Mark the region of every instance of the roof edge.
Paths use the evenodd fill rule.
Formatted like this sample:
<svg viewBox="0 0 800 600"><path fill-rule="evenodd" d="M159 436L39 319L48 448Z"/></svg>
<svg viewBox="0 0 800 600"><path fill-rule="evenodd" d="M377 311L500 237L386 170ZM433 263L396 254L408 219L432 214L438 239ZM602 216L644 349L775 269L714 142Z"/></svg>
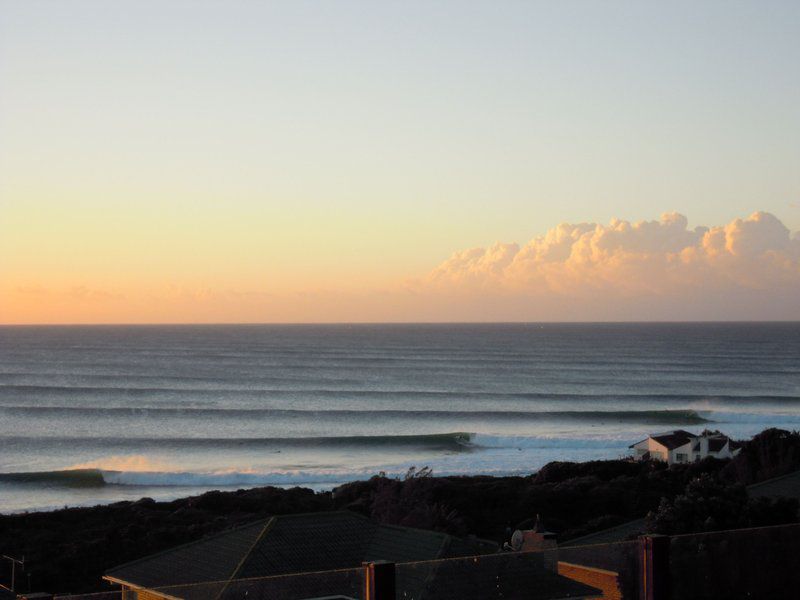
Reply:
<svg viewBox="0 0 800 600"><path fill-rule="evenodd" d="M183 599L159 591L158 588L149 588L139 584L135 584L122 580L104 575L101 579L117 584L127 586L137 591L145 591L151 594L157 595L167 600L181 600Z"/></svg>

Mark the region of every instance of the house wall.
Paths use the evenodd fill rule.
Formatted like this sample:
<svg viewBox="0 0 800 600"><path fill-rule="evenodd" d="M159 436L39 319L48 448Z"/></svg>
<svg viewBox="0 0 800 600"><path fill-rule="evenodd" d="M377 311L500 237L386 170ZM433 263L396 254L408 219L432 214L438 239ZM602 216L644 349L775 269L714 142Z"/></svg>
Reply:
<svg viewBox="0 0 800 600"><path fill-rule="evenodd" d="M634 449L636 452L637 458L641 456L642 450L650 452L652 458L658 459L666 461L669 460L669 452L666 447L651 438L647 439L634 445Z"/></svg>
<svg viewBox="0 0 800 600"><path fill-rule="evenodd" d="M720 458L731 458L735 455L731 452L729 443L726 443L726 444L722 449L716 456Z"/></svg>
<svg viewBox="0 0 800 600"><path fill-rule="evenodd" d="M694 458L692 452L692 446L694 442L692 440L686 444L677 448L673 449L669 451L669 464L682 463L687 463L692 462ZM683 461L678 461L678 454L684 455L685 457Z"/></svg>
<svg viewBox="0 0 800 600"><path fill-rule="evenodd" d="M647 440L644 440L633 445L634 452L635 458L640 459L645 452L647 452Z"/></svg>
<svg viewBox="0 0 800 600"><path fill-rule="evenodd" d="M709 450L709 442L708 438L700 438L701 446L699 456L700 459L708 457L708 456L723 459L733 458L739 451L731 451L729 440L719 451L715 452Z"/></svg>
<svg viewBox="0 0 800 600"><path fill-rule="evenodd" d="M601 590L603 595L595 597L596 598L615 600L622 600L622 594L618 580L618 573L597 568L574 564L566 562L558 562L558 574Z"/></svg>

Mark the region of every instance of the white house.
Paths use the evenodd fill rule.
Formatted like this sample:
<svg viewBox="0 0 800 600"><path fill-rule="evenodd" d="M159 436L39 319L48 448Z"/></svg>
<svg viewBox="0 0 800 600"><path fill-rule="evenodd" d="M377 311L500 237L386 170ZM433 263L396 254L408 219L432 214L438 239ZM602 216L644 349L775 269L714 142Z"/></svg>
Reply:
<svg viewBox="0 0 800 600"><path fill-rule="evenodd" d="M740 445L723 434L713 433L697 435L684 430L674 430L651 435L647 438L630 446L635 452L634 457L639 460L653 459L666 461L670 464L693 462L707 457L724 458L731 458L740 452Z"/></svg>

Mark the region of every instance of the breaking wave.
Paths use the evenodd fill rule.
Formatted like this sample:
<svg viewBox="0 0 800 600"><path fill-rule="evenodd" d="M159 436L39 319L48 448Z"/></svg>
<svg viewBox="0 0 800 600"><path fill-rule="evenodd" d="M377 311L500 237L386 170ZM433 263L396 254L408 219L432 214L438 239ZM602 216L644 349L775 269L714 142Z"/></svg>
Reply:
<svg viewBox="0 0 800 600"><path fill-rule="evenodd" d="M113 456L88 462L66 469L49 471L0 473L0 484L34 485L40 487L91 488L111 485L153 487L251 487L255 486L318 485L334 486L344 482L369 478L382 470L391 476L404 474L409 465L392 465L352 468L285 469L266 471L258 471L236 468L206 472L187 471L140 455L127 456ZM612 454L631 441L605 438L589 439L507 436L464 433L449 433L426 436L363 436L360 441L374 444L395 443L399 437L414 440L446 442L468 450L498 451L535 450L562 453L578 450L601 451ZM519 469L498 469L488 462L477 459L472 466L483 474L507 475L520 473ZM437 469L437 476L464 473L463 469L453 471ZM339 438L322 438L331 441Z"/></svg>
<svg viewBox="0 0 800 600"><path fill-rule="evenodd" d="M197 472L167 471L120 471L97 469L74 469L70 470L18 473L0 473L0 483L11 484L34 484L38 486L73 488L94 488L112 486L217 488L271 486L305 486L324 485L332 487L350 481L365 479L383 472L390 476L402 476L408 469L385 470L381 469L357 470L303 470L260 472L243 471ZM515 471L489 469L485 474L501 475L518 474ZM437 471L437 475L446 476L455 473Z"/></svg>
<svg viewBox="0 0 800 600"><path fill-rule="evenodd" d="M57 485L65 487L98 487L106 484L102 472L98 469L67 469L69 470L33 472L0 473L0 483L9 484L32 484Z"/></svg>
<svg viewBox="0 0 800 600"><path fill-rule="evenodd" d="M307 485L325 483L333 484L354 479L355 473L346 471L336 472L321 472L307 471L254 473L245 471L219 472L204 473L172 471L120 471L96 469L70 469L58 471L11 473L0 473L0 483L15 484L31 484L75 488L93 488L114 485L152 487L203 487L216 486L220 487L239 486L250 487L264 485Z"/></svg>

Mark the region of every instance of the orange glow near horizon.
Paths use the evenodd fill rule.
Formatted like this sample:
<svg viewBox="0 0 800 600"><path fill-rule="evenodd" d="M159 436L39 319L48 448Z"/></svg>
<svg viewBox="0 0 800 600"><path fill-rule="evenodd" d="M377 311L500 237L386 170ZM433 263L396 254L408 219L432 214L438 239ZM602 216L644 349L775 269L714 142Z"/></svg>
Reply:
<svg viewBox="0 0 800 600"><path fill-rule="evenodd" d="M607 225L562 223L524 245L513 243L461 251L420 277L383 280L362 275L355 284L343 278L317 278L330 286L304 290L299 282L274 279L283 285L270 287L266 277L260 287L236 279L233 272L218 285L155 283L139 275L108 277L91 286L62 274L49 288L35 280L5 280L0 288L0 320L4 323L212 323L442 321L675 320L795 320L800 318L800 237L769 213L755 213L722 226L689 228L686 217L670 212L659 220L636 222L613 220Z"/></svg>

